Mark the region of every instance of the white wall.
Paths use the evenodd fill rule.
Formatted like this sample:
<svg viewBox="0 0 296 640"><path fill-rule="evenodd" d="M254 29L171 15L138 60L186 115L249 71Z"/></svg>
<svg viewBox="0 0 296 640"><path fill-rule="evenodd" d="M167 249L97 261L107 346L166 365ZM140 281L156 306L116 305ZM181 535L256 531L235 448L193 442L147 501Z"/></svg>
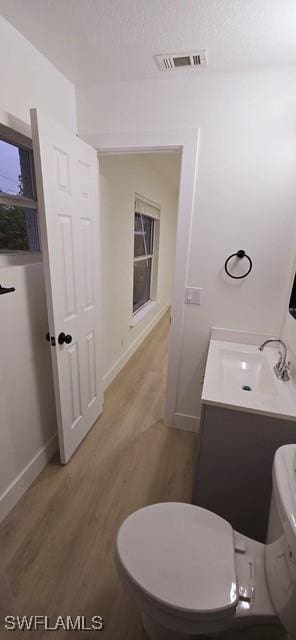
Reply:
<svg viewBox="0 0 296 640"><path fill-rule="evenodd" d="M0 506L0 521L42 468L56 447L56 421L49 348L45 338L48 328L42 262L24 265L20 259L10 259L10 264L4 264L4 259L0 257L0 284L15 286L16 292L0 297L1 330L0 335ZM69 128L75 130L76 120L74 87L7 22L0 17L0 73L1 81L0 122L30 136L29 117L29 107L38 107Z"/></svg>
<svg viewBox="0 0 296 640"><path fill-rule="evenodd" d="M196 197L189 260L188 285L204 288L202 306L185 306L182 357L180 367L178 396L176 410L182 414L198 417L200 412L201 379L211 326L279 334L283 324L294 244L292 225L296 205L295 178L296 148L295 141L296 73L293 69L233 74L186 75L182 78L161 76L159 81L148 81L136 84L119 83L99 88L80 88L77 93L78 128L81 135L103 131L165 129L200 127L200 140ZM253 273L244 281L235 282L225 278L223 272L224 259L231 253L241 248L249 252L254 262Z"/></svg>
<svg viewBox="0 0 296 640"><path fill-rule="evenodd" d="M166 168L172 159L170 154L158 154L157 158L148 154L107 155L100 158L100 195L101 215L103 286L103 369L105 387L110 382L138 346L147 333L170 304L174 264L177 214L177 191L166 176ZM135 192L161 205L158 278L157 300L154 306L135 326L131 326L132 316L133 284L134 203L134 202ZM179 165L179 156L175 161ZM157 165L152 164L156 159Z"/></svg>
<svg viewBox="0 0 296 640"><path fill-rule="evenodd" d="M29 108L34 107L39 107L51 117L60 122L72 130L76 131L76 111L74 86L8 22L0 16L0 68L1 88L0 117L1 123L19 130L25 134L30 135L29 120Z"/></svg>

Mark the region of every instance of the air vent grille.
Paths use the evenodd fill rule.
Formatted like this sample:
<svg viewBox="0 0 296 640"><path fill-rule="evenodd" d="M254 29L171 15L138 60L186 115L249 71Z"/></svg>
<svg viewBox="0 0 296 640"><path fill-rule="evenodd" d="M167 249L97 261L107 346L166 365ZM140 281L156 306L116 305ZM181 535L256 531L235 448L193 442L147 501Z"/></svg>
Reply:
<svg viewBox="0 0 296 640"><path fill-rule="evenodd" d="M192 68L196 68L207 65L206 50L201 50L187 53L177 53L156 55L155 57L158 67L161 71L172 71L176 70Z"/></svg>

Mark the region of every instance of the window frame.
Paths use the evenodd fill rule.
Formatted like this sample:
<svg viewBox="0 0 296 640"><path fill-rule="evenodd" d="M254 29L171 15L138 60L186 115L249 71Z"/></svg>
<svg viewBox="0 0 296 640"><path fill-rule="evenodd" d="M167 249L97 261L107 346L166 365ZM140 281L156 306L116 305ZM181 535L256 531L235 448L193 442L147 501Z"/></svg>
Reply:
<svg viewBox="0 0 296 640"><path fill-rule="evenodd" d="M8 143L29 152L30 170L33 198L28 198L21 195L14 195L3 192L0 193L0 205L14 206L36 210L36 218L39 242L39 250L6 250L0 251L0 264L7 264L7 259L10 256L24 256L26 261L30 262L30 260L26 260L27 257L41 256L41 241L39 224L38 207L35 172L33 150L32 140L28 137L0 123L0 140ZM36 259L31 261L36 261Z"/></svg>
<svg viewBox="0 0 296 640"><path fill-rule="evenodd" d="M160 212L160 207L154 203L150 204L159 211L159 219L148 213L143 213L134 208L133 229L133 288L134 286L134 266L136 262L151 260L149 288L149 296L147 300L135 308L133 297L132 304L132 316L133 318L147 306L152 303L155 303L156 299L157 287L158 265L158 254L159 234ZM139 215L148 218L152 221L152 236L151 240L152 248L152 253L145 253L139 256L135 256L135 248L134 244L135 240L135 225L136 215ZM136 199L140 198L143 202L147 202L149 206L150 201L136 194Z"/></svg>

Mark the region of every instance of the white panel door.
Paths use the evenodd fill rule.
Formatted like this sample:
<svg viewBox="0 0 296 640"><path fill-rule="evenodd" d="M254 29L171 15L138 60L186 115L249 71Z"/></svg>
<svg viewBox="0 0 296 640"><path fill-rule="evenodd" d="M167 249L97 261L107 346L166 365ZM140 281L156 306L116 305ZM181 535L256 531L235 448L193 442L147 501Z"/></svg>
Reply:
<svg viewBox="0 0 296 640"><path fill-rule="evenodd" d="M71 132L52 121L35 109L31 109L31 117L33 144L44 268L48 311L50 343L52 357L61 462L66 463L79 445L102 411L102 376L100 362L100 251L97 153L94 149L79 139Z"/></svg>

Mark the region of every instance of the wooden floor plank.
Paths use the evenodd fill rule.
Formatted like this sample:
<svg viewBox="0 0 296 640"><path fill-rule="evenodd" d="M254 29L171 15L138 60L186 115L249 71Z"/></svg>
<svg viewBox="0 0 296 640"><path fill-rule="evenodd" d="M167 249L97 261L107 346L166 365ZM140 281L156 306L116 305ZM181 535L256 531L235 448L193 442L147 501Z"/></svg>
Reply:
<svg viewBox="0 0 296 640"><path fill-rule="evenodd" d="M59 615L104 615L105 627L102 638L116 640L144 640L139 613L119 583L114 562L114 551L117 531L124 519L135 510L151 503L169 500L191 501L196 437L191 433L166 428L162 421L165 395L169 317L167 313L146 339L106 392L103 414L66 467L60 466L57 455L50 463L0 527L0 547L14 594L14 611L20 615L49 615L54 618ZM56 631L50 633L30 633L30 638L68 639L73 632ZM94 631L75 632L75 638L83 640L94 638ZM23 634L14 633L12 637L29 637Z"/></svg>

